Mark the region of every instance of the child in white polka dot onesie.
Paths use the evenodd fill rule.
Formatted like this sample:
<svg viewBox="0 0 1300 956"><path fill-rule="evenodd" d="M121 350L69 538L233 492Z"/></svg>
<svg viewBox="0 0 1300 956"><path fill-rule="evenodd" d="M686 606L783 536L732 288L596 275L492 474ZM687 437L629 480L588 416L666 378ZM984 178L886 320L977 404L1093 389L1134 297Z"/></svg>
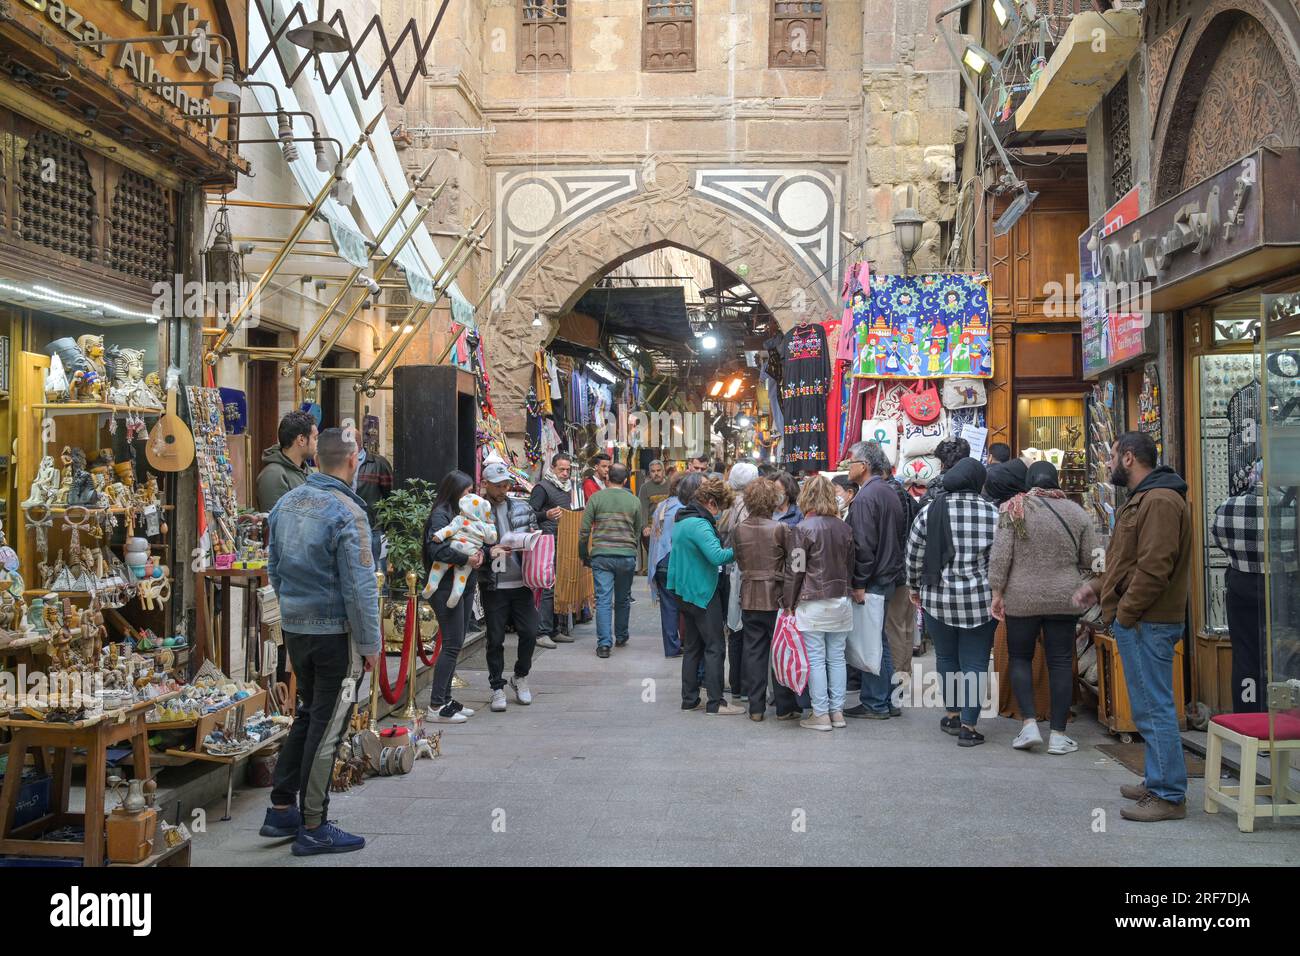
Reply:
<svg viewBox="0 0 1300 956"><path fill-rule="evenodd" d="M481 550L483 546L495 544L499 538L489 502L475 494L466 494L460 500L460 512L451 523L433 534L433 539L440 543L450 540L450 546L468 557ZM456 607L463 596L470 570L467 566L457 566L443 562L433 562L422 595L426 600L433 594L445 572L453 569L455 577L447 603L447 607Z"/></svg>

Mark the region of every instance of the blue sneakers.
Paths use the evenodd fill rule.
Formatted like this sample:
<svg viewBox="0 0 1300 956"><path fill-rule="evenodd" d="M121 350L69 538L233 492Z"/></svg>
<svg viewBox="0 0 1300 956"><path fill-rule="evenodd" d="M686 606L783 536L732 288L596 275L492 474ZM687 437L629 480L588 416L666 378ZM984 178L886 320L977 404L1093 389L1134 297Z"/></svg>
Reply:
<svg viewBox="0 0 1300 956"><path fill-rule="evenodd" d="M264 822L259 832L262 837L277 838L295 837L302 826L302 818L300 810L295 806L284 809L268 808Z"/></svg>
<svg viewBox="0 0 1300 956"><path fill-rule="evenodd" d="M330 820L315 829L301 828L291 848L293 855L298 856L349 852L362 849L365 845L365 838L348 833L340 829Z"/></svg>

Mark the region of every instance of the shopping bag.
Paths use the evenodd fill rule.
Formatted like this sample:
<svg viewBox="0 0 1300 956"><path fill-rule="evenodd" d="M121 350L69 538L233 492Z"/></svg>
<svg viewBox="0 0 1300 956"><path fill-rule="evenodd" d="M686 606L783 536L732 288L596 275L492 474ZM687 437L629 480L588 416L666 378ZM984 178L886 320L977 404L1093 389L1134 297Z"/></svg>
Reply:
<svg viewBox="0 0 1300 956"><path fill-rule="evenodd" d="M861 439L865 441L875 441L888 458L891 465L897 464L899 453L898 441L899 425L897 421L892 419L871 419L863 422Z"/></svg>
<svg viewBox="0 0 1300 956"><path fill-rule="evenodd" d="M737 564L732 564L728 570L730 583L729 590L726 626L732 633L739 633L743 628L743 622L740 595L742 579L741 572Z"/></svg>
<svg viewBox="0 0 1300 956"><path fill-rule="evenodd" d="M556 540L554 535L543 534L536 538L531 548L523 553L522 573L525 586L536 592L555 587L555 544Z"/></svg>
<svg viewBox="0 0 1300 956"><path fill-rule="evenodd" d="M797 695L803 692L807 685L810 668L803 637L797 627L793 614L782 610L778 615L774 630L772 645L772 668L777 681L791 690Z"/></svg>
<svg viewBox="0 0 1300 956"><path fill-rule="evenodd" d="M849 667L875 675L879 674L883 653L882 640L886 603L884 595L867 593L863 604L853 604L853 628L850 632L845 646L845 660Z"/></svg>
<svg viewBox="0 0 1300 956"><path fill-rule="evenodd" d="M919 424L904 418L901 428L900 454L905 459L934 454L940 442L947 436L947 424L941 419L931 423Z"/></svg>
<svg viewBox="0 0 1300 956"><path fill-rule="evenodd" d="M938 389L932 385L927 386L921 379L915 383L915 390L901 395L901 403L907 419L918 424L928 424L936 421L941 414L942 406Z"/></svg>
<svg viewBox="0 0 1300 956"><path fill-rule="evenodd" d="M943 381L942 405L949 409L984 406L987 402L984 383L976 379L964 378L950 378Z"/></svg>

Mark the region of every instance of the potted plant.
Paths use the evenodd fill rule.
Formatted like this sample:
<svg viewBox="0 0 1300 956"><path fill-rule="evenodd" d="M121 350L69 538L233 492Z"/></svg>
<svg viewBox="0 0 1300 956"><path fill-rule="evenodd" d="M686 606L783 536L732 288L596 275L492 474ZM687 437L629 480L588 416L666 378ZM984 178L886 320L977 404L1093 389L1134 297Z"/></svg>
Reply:
<svg viewBox="0 0 1300 956"><path fill-rule="evenodd" d="M388 545L388 565L386 573L391 595L405 597L407 573L414 573L417 577L417 590L423 586L423 559L422 552L424 528L436 497L437 488L433 483L410 477L404 484L378 503L375 507L379 527L386 536Z"/></svg>

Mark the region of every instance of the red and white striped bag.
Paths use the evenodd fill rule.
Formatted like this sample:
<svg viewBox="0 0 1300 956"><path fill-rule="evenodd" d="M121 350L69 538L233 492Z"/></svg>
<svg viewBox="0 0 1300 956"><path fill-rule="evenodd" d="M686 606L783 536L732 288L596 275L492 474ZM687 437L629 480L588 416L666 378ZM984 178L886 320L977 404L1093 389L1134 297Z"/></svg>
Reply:
<svg viewBox="0 0 1300 956"><path fill-rule="evenodd" d="M522 574L525 586L536 592L554 587L555 579L555 562L556 540L555 535L541 534L533 540L531 546L523 555Z"/></svg>
<svg viewBox="0 0 1300 956"><path fill-rule="evenodd" d="M776 621L772 643L772 666L776 680L797 694L801 694L807 685L810 668L803 637L796 625L794 615L785 611L780 611Z"/></svg>

